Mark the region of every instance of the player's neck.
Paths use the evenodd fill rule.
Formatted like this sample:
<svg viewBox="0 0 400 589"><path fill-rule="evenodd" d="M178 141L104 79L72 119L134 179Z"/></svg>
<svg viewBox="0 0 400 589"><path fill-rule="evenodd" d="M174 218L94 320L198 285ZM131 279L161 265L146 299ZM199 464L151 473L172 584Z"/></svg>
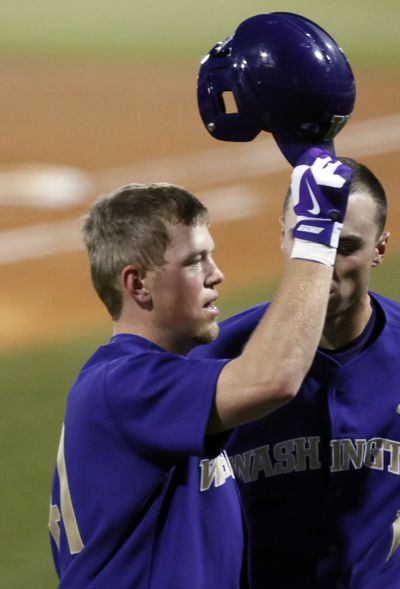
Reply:
<svg viewBox="0 0 400 589"><path fill-rule="evenodd" d="M324 349L331 350L338 349L349 344L362 334L371 316L372 311L371 302L368 294L363 299L358 302L342 313L332 316L328 315L324 327L323 333L320 342L320 347Z"/></svg>
<svg viewBox="0 0 400 589"><path fill-rule="evenodd" d="M158 328L145 322L141 323L141 322L132 323L132 321L124 321L123 319L113 322L113 335L124 334L129 334L138 336L144 338L168 352L184 356L186 356L194 346L194 343L181 339L172 337L172 334L167 330L160 328Z"/></svg>

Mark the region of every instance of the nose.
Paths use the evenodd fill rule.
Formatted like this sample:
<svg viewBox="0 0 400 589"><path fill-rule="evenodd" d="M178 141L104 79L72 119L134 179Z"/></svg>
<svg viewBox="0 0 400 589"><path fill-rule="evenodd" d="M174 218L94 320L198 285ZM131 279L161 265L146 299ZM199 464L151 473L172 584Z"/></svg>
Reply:
<svg viewBox="0 0 400 589"><path fill-rule="evenodd" d="M213 286L222 283L224 279L224 275L217 265L214 261L215 260L210 260L209 268L208 271L206 279L206 285L209 286Z"/></svg>

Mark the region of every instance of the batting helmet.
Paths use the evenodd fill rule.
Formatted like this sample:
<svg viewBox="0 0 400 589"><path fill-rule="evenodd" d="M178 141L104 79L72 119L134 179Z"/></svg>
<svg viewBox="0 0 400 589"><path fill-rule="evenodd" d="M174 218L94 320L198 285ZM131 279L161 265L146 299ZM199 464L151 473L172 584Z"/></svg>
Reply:
<svg viewBox="0 0 400 589"><path fill-rule="evenodd" d="M254 16L242 22L234 33L222 42L217 43L202 61L198 78L198 102L200 114L206 127L213 137L228 141L251 141L263 130L271 132L286 158L293 166L304 150L314 145L334 154L333 139L346 123L352 112L355 100L355 82L351 68L342 50L331 36L315 23L299 15L287 12L275 12ZM234 112L227 112L226 103L227 94L232 93L235 103Z"/></svg>

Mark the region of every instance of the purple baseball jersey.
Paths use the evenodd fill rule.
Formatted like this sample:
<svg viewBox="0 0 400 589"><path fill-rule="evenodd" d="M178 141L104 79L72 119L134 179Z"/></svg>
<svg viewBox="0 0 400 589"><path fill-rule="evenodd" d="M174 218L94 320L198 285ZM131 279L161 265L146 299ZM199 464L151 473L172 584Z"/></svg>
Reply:
<svg viewBox="0 0 400 589"><path fill-rule="evenodd" d="M238 492L228 457L220 448L226 436L208 439L205 434L218 377L225 361L189 359L166 352L143 338L124 334L113 337L108 345L101 347L83 367L68 396L65 417L54 476L50 512L50 535L54 560L62 589L239 589L244 572L243 561L244 546L242 517Z"/></svg>
<svg viewBox="0 0 400 589"><path fill-rule="evenodd" d="M332 354L319 350L296 398L269 416L237 429L227 450L242 496L251 544L250 564L252 589L400 589L400 304L370 292L375 312L364 333L348 348ZM193 351L196 357L230 358L237 356L264 312L266 305L260 305L223 322L216 342Z"/></svg>

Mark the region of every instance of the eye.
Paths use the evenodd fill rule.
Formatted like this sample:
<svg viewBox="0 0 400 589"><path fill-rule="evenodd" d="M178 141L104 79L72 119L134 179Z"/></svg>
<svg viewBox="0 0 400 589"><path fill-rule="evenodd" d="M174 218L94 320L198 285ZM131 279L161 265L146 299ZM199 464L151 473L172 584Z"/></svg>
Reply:
<svg viewBox="0 0 400 589"><path fill-rule="evenodd" d="M187 263L188 266L194 266L200 263L201 263L202 259L203 259L201 255L198 255L193 258L189 259Z"/></svg>
<svg viewBox="0 0 400 589"><path fill-rule="evenodd" d="M342 256L349 256L357 252L360 248L360 244L356 243L346 243L348 242L343 243L339 242L339 247L338 245L337 253Z"/></svg>

